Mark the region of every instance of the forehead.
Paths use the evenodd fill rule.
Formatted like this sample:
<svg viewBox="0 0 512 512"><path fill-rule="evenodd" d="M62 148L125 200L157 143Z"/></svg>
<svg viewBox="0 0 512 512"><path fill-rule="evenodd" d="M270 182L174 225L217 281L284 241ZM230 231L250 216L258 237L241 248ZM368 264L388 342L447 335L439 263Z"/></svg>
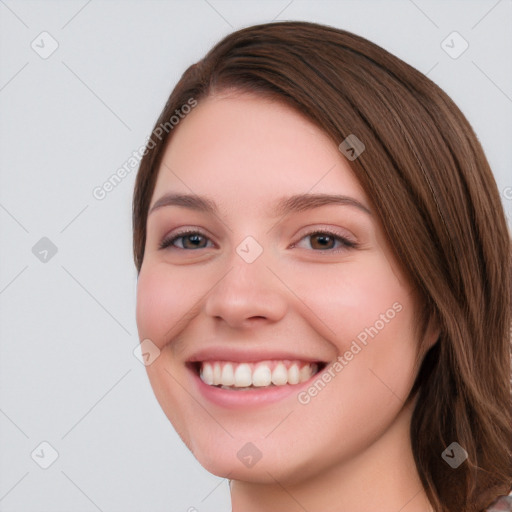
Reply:
<svg viewBox="0 0 512 512"><path fill-rule="evenodd" d="M229 196L240 204L248 205L256 200L262 206L270 197L282 196L285 191L290 194L319 193L334 193L350 195L363 202L368 203L363 190L348 163L338 149L337 144L324 132L301 114L283 103L247 93L234 93L206 97L174 129L161 163L152 202L161 194L169 192L204 194L218 197L221 201Z"/></svg>

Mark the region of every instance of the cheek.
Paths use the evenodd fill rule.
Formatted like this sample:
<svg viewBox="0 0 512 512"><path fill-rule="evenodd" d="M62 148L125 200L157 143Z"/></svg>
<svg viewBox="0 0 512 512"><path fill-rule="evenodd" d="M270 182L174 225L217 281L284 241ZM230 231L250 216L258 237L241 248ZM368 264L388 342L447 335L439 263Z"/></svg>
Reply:
<svg viewBox="0 0 512 512"><path fill-rule="evenodd" d="M176 272L148 260L144 262L137 283L136 322L140 340L149 339L162 351L160 357L156 358L154 362L146 367L147 374L154 393L162 409L185 444L189 447L190 441L185 419L193 416L193 406L188 395L181 392L180 386L174 385L174 381L170 375L178 375L172 358L164 355L170 348L169 341L181 327L180 319L186 318L186 314L191 308L195 302L194 297L200 292L194 293L194 279L184 279L182 271Z"/></svg>
<svg viewBox="0 0 512 512"><path fill-rule="evenodd" d="M408 286L391 268L385 258L379 255L372 258L349 262L345 265L319 266L316 272L300 272L295 282L296 288L307 305L314 313L315 328L335 347L339 356L344 357L342 372L344 377L335 381L351 390L357 389L362 393L358 399L382 400L383 396L393 399L394 393L405 400L415 375L415 359L419 346L414 334L415 303Z"/></svg>
<svg viewBox="0 0 512 512"><path fill-rule="evenodd" d="M320 265L312 272L296 272L295 277L290 274L288 279L294 279L294 288L305 303L316 315L320 332L340 350L348 349L352 340L359 336L364 341L365 333L376 332L372 328L377 324L377 331L389 331L392 324L399 329L396 320L405 316L403 312L397 313L398 309L404 310L411 305L408 290L397 278L382 257L369 257L364 260L347 262L342 265Z"/></svg>
<svg viewBox="0 0 512 512"><path fill-rule="evenodd" d="M190 311L194 304L200 296L201 292L196 279L191 276L187 279L187 273L180 270L172 273L169 269L157 264L148 264L142 267L137 284L136 319L140 339L150 338L161 350L180 328L180 320L186 320L186 313Z"/></svg>

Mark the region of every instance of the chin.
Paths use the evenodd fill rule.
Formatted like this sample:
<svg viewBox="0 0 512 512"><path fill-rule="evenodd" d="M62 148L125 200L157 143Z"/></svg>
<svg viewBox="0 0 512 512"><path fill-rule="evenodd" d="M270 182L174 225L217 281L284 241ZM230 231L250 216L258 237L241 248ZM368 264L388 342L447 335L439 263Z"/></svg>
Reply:
<svg viewBox="0 0 512 512"><path fill-rule="evenodd" d="M275 484L276 480L282 484L290 485L297 484L304 480L313 476L319 469L308 457L297 461L290 457L290 452L277 453L276 449L267 441L267 447L262 446L264 441L259 441L260 451L248 442L231 439L221 447L217 446L212 450L210 445L203 450L198 444L192 443L191 451L202 467L212 474L222 478L264 484Z"/></svg>

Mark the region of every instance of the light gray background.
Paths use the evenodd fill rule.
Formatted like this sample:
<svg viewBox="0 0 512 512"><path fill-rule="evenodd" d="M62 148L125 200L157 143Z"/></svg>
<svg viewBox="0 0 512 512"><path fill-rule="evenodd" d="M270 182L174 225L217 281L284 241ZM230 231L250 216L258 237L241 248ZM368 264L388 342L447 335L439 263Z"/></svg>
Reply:
<svg viewBox="0 0 512 512"><path fill-rule="evenodd" d="M143 144L171 90L185 68L197 60L222 36L243 26L275 20L306 20L334 25L367 37L428 75L454 99L473 126L482 143L495 174L508 215L512 219L512 58L512 0L454 1L399 0L395 1L207 0L171 1L26 1L0 0L0 161L1 169L0 202L1 252L0 283L0 511L112 511L221 512L230 510L228 482L205 471L184 446L154 399L144 367L132 353L138 342L135 320L136 273L131 258L131 201L135 172L130 173L103 201L94 198L91 191L105 182ZM458 31L470 46L459 58L453 60L440 45L452 31ZM43 237L49 238L59 251L45 263L37 259L31 248ZM32 42L48 50L51 41L38 35L46 30L60 45L46 60L30 47ZM50 449L38 446L46 440L60 455L47 470L38 465L50 460Z"/></svg>

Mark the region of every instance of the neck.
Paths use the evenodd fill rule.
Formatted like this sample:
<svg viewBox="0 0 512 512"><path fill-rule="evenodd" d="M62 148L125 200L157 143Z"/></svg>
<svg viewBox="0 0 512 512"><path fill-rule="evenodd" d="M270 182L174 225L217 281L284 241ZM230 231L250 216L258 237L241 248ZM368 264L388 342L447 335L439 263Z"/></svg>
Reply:
<svg viewBox="0 0 512 512"><path fill-rule="evenodd" d="M303 512L303 510L329 512L366 512L373 509L382 512L431 512L431 507L425 493L415 466L410 441L409 429L413 405L404 408L386 432L362 453L335 466L327 468L315 476L290 485L276 480L272 483L259 483L233 480L230 487L231 491L232 512Z"/></svg>

